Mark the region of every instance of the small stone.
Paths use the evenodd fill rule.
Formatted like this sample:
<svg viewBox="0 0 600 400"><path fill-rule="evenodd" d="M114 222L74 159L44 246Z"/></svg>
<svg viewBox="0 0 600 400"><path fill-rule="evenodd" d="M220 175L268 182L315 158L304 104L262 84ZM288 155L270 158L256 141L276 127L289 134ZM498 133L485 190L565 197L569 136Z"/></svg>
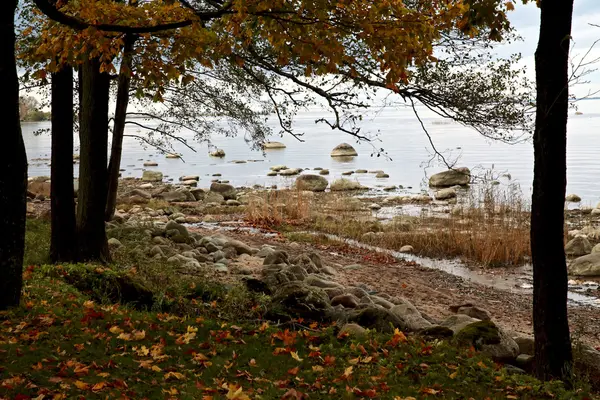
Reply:
<svg viewBox="0 0 600 400"><path fill-rule="evenodd" d="M582 201L581 197L575 194L570 194L566 196L565 201L568 202L573 202L577 203Z"/></svg>
<svg viewBox="0 0 600 400"><path fill-rule="evenodd" d="M348 334L351 337L363 338L367 337L368 333L366 329L359 325L354 323L348 323L343 326L340 330L340 335L344 334Z"/></svg>
<svg viewBox="0 0 600 400"><path fill-rule="evenodd" d="M329 173L329 170L325 169L321 170L319 172L320 175L329 175L330 171Z"/></svg>
<svg viewBox="0 0 600 400"><path fill-rule="evenodd" d="M397 188L397 187L393 185L391 186L387 186L383 188L384 191L388 192L396 190Z"/></svg>
<svg viewBox="0 0 600 400"><path fill-rule="evenodd" d="M381 209L382 208L381 205L377 204L378 203L374 203L370 205L369 204L369 208L372 210L376 211Z"/></svg>
<svg viewBox="0 0 600 400"><path fill-rule="evenodd" d="M358 264L354 264L350 265L343 267L344 270L358 270L363 268L363 266Z"/></svg>
<svg viewBox="0 0 600 400"><path fill-rule="evenodd" d="M286 147L286 145L280 142L272 141L267 141L269 142L264 142L262 146L264 150L271 149L285 149Z"/></svg>
<svg viewBox="0 0 600 400"><path fill-rule="evenodd" d="M230 199L226 201L226 205L229 206L239 206L242 204L239 201L231 199Z"/></svg>
<svg viewBox="0 0 600 400"><path fill-rule="evenodd" d="M348 176L354 174L354 171L345 171L343 172L342 173L343 176Z"/></svg>
<svg viewBox="0 0 600 400"><path fill-rule="evenodd" d="M399 251L401 253L414 253L414 249L413 246L409 245L405 245L401 247Z"/></svg>
<svg viewBox="0 0 600 400"><path fill-rule="evenodd" d="M167 154L166 157L168 159L179 159L181 156L177 154Z"/></svg>
<svg viewBox="0 0 600 400"><path fill-rule="evenodd" d="M380 172L376 174L376 178L389 178L389 174L382 172Z"/></svg>
<svg viewBox="0 0 600 400"><path fill-rule="evenodd" d="M355 296L351 294L346 293L346 294L339 295L331 299L331 304L332 306L341 305L346 308L355 308L357 307L359 303L359 299Z"/></svg>
<svg viewBox="0 0 600 400"><path fill-rule="evenodd" d="M456 198L457 194L455 189L453 188L445 188L447 189L442 189L435 192L434 196L436 200L446 200L454 198Z"/></svg>
<svg viewBox="0 0 600 400"><path fill-rule="evenodd" d="M146 183L141 185L138 187L141 189L150 189L154 187L152 183Z"/></svg>
<svg viewBox="0 0 600 400"><path fill-rule="evenodd" d="M225 151L222 149L217 149L213 151L208 154L212 157L222 158L226 156Z"/></svg>
<svg viewBox="0 0 600 400"><path fill-rule="evenodd" d="M144 170L142 177L142 181L149 182L159 182L163 180L163 174L160 172L156 171L152 171L146 170L145 172Z"/></svg>
<svg viewBox="0 0 600 400"><path fill-rule="evenodd" d="M267 174L267 176L271 177L273 176L277 176L278 174L278 172L274 171L269 171Z"/></svg>
<svg viewBox="0 0 600 400"><path fill-rule="evenodd" d="M364 174L368 172L366 169L359 169L355 171L357 174Z"/></svg>
<svg viewBox="0 0 600 400"><path fill-rule="evenodd" d="M108 240L108 244L109 248L117 248L122 247L122 243L117 239L115 238L111 238L109 239Z"/></svg>
<svg viewBox="0 0 600 400"><path fill-rule="evenodd" d="M144 162L143 165L145 167L151 167L158 166L158 163L153 161L148 161L150 162Z"/></svg>

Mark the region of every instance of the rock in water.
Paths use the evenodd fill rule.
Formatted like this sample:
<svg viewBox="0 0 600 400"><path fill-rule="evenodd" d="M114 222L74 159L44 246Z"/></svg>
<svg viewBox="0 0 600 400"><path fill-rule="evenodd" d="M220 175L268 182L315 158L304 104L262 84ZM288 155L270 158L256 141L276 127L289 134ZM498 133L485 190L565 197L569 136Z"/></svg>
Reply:
<svg viewBox="0 0 600 400"><path fill-rule="evenodd" d="M235 200L236 198L237 192L235 188L231 185L229 184L217 183L215 182L211 184L210 190L213 192L221 194L224 198L226 200L230 199Z"/></svg>
<svg viewBox="0 0 600 400"><path fill-rule="evenodd" d="M354 148L349 144L345 143L342 143L334 148L331 153L331 157L340 157L357 156L358 154Z"/></svg>
<svg viewBox="0 0 600 400"><path fill-rule="evenodd" d="M282 149L286 148L286 145L280 142L272 141L267 142L263 143L263 149Z"/></svg>
<svg viewBox="0 0 600 400"><path fill-rule="evenodd" d="M453 188L445 188L447 189L442 189L435 192L434 196L436 200L447 200L452 198L456 198L457 194L455 189Z"/></svg>
<svg viewBox="0 0 600 400"><path fill-rule="evenodd" d="M585 255L574 260L568 267L568 272L570 275L581 276L600 276L600 253L592 253L594 254Z"/></svg>
<svg viewBox="0 0 600 400"><path fill-rule="evenodd" d="M432 175L429 180L429 187L449 187L457 185L462 185L460 186L469 185L471 176L469 168L464 167L453 169L445 171Z"/></svg>
<svg viewBox="0 0 600 400"><path fill-rule="evenodd" d="M163 180L163 176L162 172L156 171L152 171L146 170L148 171L144 171L142 177L142 181L149 182L159 182Z"/></svg>
<svg viewBox="0 0 600 400"><path fill-rule="evenodd" d="M226 156L225 151L222 149L217 149L213 151L208 154L212 157L222 158Z"/></svg>
<svg viewBox="0 0 600 400"><path fill-rule="evenodd" d="M331 191L344 191L361 190L365 189L360 183L352 180L342 178L333 181L330 186Z"/></svg>
<svg viewBox="0 0 600 400"><path fill-rule="evenodd" d="M300 175L296 180L295 185L297 189L302 190L306 190L316 192L320 192L325 191L328 185L328 180L318 175L307 174L305 175Z"/></svg>
<svg viewBox="0 0 600 400"><path fill-rule="evenodd" d="M168 159L179 159L180 157L180 155L176 154L167 154L166 157Z"/></svg>
<svg viewBox="0 0 600 400"><path fill-rule="evenodd" d="M589 241L586 237L581 236L577 236L568 242L565 247L565 251L566 255L571 256L582 256L590 254L592 251L592 247Z"/></svg>
<svg viewBox="0 0 600 400"><path fill-rule="evenodd" d="M568 202L581 202L581 197L575 194L570 194L566 196L565 201Z"/></svg>

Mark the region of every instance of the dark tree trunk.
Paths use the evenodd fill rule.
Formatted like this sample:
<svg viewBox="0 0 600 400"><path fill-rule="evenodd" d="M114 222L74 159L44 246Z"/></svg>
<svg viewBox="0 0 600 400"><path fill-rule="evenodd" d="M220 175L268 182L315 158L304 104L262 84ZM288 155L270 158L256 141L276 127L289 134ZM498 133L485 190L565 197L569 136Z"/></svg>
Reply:
<svg viewBox="0 0 600 400"><path fill-rule="evenodd" d="M52 118L51 185L51 242L50 253L52 262L67 262L75 260L77 248L74 191L73 181L74 177L72 155L73 157L73 70L71 66L66 66L61 70L52 75Z"/></svg>
<svg viewBox="0 0 600 400"><path fill-rule="evenodd" d="M573 0L543 0L541 4L541 18L539 42L535 56L536 66L537 100L536 126L534 136L534 174L531 221L531 244L534 279L533 315L535 339L535 375L542 380L561 379L569 383L571 379L572 354L567 312L567 272L564 248L564 207L566 184L566 138L568 103L568 60L570 41Z"/></svg>
<svg viewBox="0 0 600 400"><path fill-rule="evenodd" d="M108 74L100 72L100 63L98 59L93 59L84 62L81 67L82 71L80 117L80 159L79 182L77 216L77 227L79 250L79 260L96 260L105 262L110 260L105 229L104 217L107 195L107 157L108 135L108 107L110 82Z"/></svg>
<svg viewBox="0 0 600 400"><path fill-rule="evenodd" d="M134 35L126 35L123 56L123 64L120 71L118 82L117 100L115 112L111 151L108 176L108 194L105 215L106 221L111 221L115 211L122 154L122 147L129 96L129 88L130 90L133 45L136 39Z"/></svg>
<svg viewBox="0 0 600 400"><path fill-rule="evenodd" d="M24 248L27 176L27 163L24 143L21 132L19 117L19 89L16 66L15 49L14 17L17 4L17 0L3 0L0 4L0 86L3 92L0 98L0 120L2 124L0 128L3 152L0 156L0 211L0 230L2 237L0 244L0 310L19 305L22 285L22 275Z"/></svg>

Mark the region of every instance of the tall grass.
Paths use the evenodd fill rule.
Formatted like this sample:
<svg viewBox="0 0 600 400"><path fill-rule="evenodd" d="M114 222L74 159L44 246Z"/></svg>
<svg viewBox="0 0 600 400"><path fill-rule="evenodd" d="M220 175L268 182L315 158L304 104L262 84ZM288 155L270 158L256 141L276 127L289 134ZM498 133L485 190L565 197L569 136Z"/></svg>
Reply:
<svg viewBox="0 0 600 400"><path fill-rule="evenodd" d="M296 225L307 222L311 214L311 205L314 194L311 192L306 192L298 190L279 190L275 191L269 191L261 194L253 195L250 199L245 211L245 220L253 225L273 228L285 224Z"/></svg>

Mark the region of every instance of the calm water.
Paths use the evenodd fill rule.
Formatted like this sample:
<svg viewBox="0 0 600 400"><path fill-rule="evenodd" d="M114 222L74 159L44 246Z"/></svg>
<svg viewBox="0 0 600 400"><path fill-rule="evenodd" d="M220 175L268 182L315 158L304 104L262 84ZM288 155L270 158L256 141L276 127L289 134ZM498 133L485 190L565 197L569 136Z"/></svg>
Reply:
<svg viewBox="0 0 600 400"><path fill-rule="evenodd" d="M412 112L406 109L383 111L373 118L364 121L363 132L379 133L380 142L374 143L378 148L383 146L391 159L370 156L374 147L367 143L357 143L348 135L330 130L327 126L313 123L321 114L317 112L306 112L296 118L296 129L305 134L303 143L289 136L271 138L287 145L284 150L270 150L264 155L259 151L252 151L241 135L234 138L216 136L212 138L213 144L225 150L227 156L223 159L208 157L208 144L196 144L196 154L180 145L174 147L186 160L168 159L151 148L144 148L134 139L126 138L122 162L123 176L141 176L144 160L155 160L160 165L153 168L176 180L182 175L197 175L201 176L200 187L209 186L212 174L218 173L235 185L268 184L288 185L293 179L278 177L265 177L271 165L284 164L289 167L306 168L322 167L330 170L329 180L339 178L344 171L359 169L382 169L390 175L390 179L376 179L370 174L351 176L369 187L393 185L413 186L412 192L420 191L427 175L444 169L441 165L425 166L433 151ZM468 128L423 112L423 119L439 150L448 151L450 158L459 157L458 165L477 169L480 174L491 167L498 174L506 172L511 174L513 182L517 182L526 196L530 193L533 168L533 151L531 142L510 145L487 140ZM584 115L570 115L569 125L568 158L568 192L580 195L586 205L596 204L600 199L600 99L579 102L579 109ZM47 133L37 136L32 133L36 130L50 127L47 123L23 123L23 131L30 163L29 176L49 175L50 137ZM331 149L343 142L348 142L357 149L359 156L350 161L342 162L329 156ZM232 160L263 160L244 164L233 164ZM192 140L190 131L181 134ZM132 133L138 133L137 128L129 127Z"/></svg>

